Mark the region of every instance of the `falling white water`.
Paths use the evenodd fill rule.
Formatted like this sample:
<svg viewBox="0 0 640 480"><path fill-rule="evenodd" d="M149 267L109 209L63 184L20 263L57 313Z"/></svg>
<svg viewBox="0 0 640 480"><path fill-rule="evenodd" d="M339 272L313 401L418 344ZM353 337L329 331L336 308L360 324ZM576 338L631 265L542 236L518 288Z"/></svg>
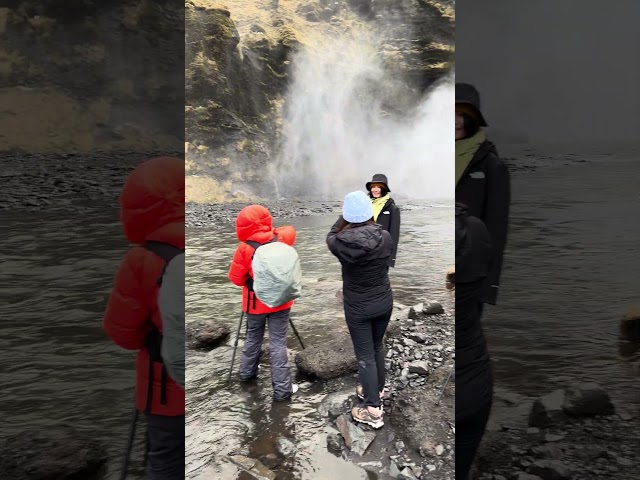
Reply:
<svg viewBox="0 0 640 480"><path fill-rule="evenodd" d="M455 90L452 79L432 89L409 111L393 116L384 113L384 99L393 98L398 80L394 72L384 68L375 43L359 39L342 40L338 39L320 49L301 53L293 59L293 82L286 98L284 141L281 154L274 166L274 174L282 195L339 199L352 190L365 188L364 184L377 172L387 175L393 196L415 199L454 199L454 104Z"/></svg>

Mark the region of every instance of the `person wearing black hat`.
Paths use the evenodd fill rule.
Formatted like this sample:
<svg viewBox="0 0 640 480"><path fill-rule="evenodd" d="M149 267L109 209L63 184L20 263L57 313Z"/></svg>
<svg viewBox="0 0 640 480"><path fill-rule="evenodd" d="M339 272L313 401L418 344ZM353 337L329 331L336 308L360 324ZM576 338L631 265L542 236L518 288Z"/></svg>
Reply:
<svg viewBox="0 0 640 480"><path fill-rule="evenodd" d="M390 196L390 190L388 186L388 181L386 176L382 174L375 174L370 182L366 182L366 188L369 193L373 206L374 215L373 220L390 233L393 241L393 249L388 266L393 268L395 264L400 232L400 211L395 202Z"/></svg>
<svg viewBox="0 0 640 480"><path fill-rule="evenodd" d="M462 83L456 83L456 123L455 127L456 153L455 167L456 177L455 201L467 205L469 214L482 220L489 232L494 249L492 265L483 286L480 296L481 303L496 305L504 251L506 247L510 201L510 180L507 166L499 158L495 145L486 138L483 128L487 123L480 109L480 95L473 85Z"/></svg>

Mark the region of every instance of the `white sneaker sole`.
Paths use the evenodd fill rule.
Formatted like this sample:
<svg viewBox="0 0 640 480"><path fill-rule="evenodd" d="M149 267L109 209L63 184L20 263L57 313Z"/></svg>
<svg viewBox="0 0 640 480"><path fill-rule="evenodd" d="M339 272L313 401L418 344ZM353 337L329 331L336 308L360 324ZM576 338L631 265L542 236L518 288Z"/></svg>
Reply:
<svg viewBox="0 0 640 480"><path fill-rule="evenodd" d="M356 422L368 425L375 429L378 429L383 427L384 426L384 422L382 419L377 422L373 422L359 419L354 417L353 418L353 414L352 417Z"/></svg>

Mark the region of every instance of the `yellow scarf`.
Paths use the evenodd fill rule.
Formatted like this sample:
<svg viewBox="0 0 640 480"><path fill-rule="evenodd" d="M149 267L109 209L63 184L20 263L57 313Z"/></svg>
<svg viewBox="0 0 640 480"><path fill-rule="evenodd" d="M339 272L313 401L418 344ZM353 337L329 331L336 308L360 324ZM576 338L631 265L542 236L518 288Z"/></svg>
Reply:
<svg viewBox="0 0 640 480"><path fill-rule="evenodd" d="M455 163L456 186L467 167L472 160L479 147L486 139L485 134L481 129L473 136L468 138L455 141L455 150L456 152Z"/></svg>
<svg viewBox="0 0 640 480"><path fill-rule="evenodd" d="M378 217L390 196L389 192L385 196L377 198L372 198L373 209L374 213L374 217L373 217L376 222Z"/></svg>

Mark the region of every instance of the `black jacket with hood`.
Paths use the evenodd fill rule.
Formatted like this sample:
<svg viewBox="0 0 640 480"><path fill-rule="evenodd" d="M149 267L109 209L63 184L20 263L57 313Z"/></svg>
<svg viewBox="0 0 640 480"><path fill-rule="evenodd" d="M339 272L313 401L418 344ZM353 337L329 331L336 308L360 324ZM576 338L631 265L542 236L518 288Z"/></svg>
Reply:
<svg viewBox="0 0 640 480"><path fill-rule="evenodd" d="M339 260L342 266L344 306L345 316L353 318L371 318L384 315L393 309L393 296L388 276L388 264L393 248L393 244L390 234L379 225L366 223L353 224L339 232L339 227L345 223L341 216L331 229L327 237L327 244L330 250Z"/></svg>
<svg viewBox="0 0 640 480"><path fill-rule="evenodd" d="M455 297L456 309L455 327L456 349L456 419L461 420L467 418L481 409L491 401L493 389L493 380L489 356L481 322L481 306L480 297L487 274L491 270L492 250L490 236L483 222L477 218L469 215L466 206L456 202L455 229L455 250L456 260L455 283L456 293Z"/></svg>
<svg viewBox="0 0 640 480"><path fill-rule="evenodd" d="M393 268L395 265L400 233L400 209L397 207L393 198L389 198L385 204L377 218L376 224L377 223L382 226L383 229L390 233L393 244L393 249L387 265Z"/></svg>
<svg viewBox="0 0 640 480"><path fill-rule="evenodd" d="M480 146L456 185L455 200L467 206L469 215L479 218L485 225L490 235L493 246L493 259L491 268L484 283L481 295L481 302L496 305L497 298L504 253L507 241L508 222L510 202L510 180L508 168L499 158L494 144L486 139Z"/></svg>

